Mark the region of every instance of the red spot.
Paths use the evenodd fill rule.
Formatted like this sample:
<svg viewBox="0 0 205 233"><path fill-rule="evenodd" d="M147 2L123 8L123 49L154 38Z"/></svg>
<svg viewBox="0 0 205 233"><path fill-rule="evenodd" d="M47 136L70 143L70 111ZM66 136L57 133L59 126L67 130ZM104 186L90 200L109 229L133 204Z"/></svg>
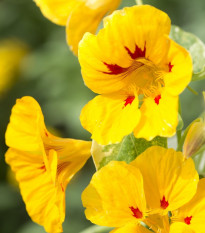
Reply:
<svg viewBox="0 0 205 233"><path fill-rule="evenodd" d="M154 99L155 102L158 106L159 104L159 100L161 99L161 95L157 95Z"/></svg>
<svg viewBox="0 0 205 233"><path fill-rule="evenodd" d="M45 165L44 165L39 168L40 169L46 171L46 169Z"/></svg>
<svg viewBox="0 0 205 233"><path fill-rule="evenodd" d="M133 216L138 219L141 219L143 217L143 213L137 208L131 207L129 207L133 213Z"/></svg>
<svg viewBox="0 0 205 233"><path fill-rule="evenodd" d="M104 63L110 71L111 72L104 72L102 73L113 75L117 75L122 73L128 70L127 69L127 68L120 67L119 65L115 64L108 64L104 62Z"/></svg>
<svg viewBox="0 0 205 233"><path fill-rule="evenodd" d="M187 216L184 220L184 222L188 225L192 224L191 223L192 216L188 217Z"/></svg>
<svg viewBox="0 0 205 233"><path fill-rule="evenodd" d="M161 208L166 209L169 205L168 201L165 200L165 196L162 197L164 198L160 201L161 203Z"/></svg>
<svg viewBox="0 0 205 233"><path fill-rule="evenodd" d="M129 103L131 105L135 98L135 96L128 96L126 100L124 100L125 102L124 107L126 107Z"/></svg>
<svg viewBox="0 0 205 233"><path fill-rule="evenodd" d="M141 49L136 45L134 53L131 52L129 48L125 47L126 50L132 59L136 59L141 57L145 57L146 50L146 46L145 45L143 50Z"/></svg>
<svg viewBox="0 0 205 233"><path fill-rule="evenodd" d="M170 61L168 65L169 67L169 72L171 72L174 65L170 64L172 63Z"/></svg>

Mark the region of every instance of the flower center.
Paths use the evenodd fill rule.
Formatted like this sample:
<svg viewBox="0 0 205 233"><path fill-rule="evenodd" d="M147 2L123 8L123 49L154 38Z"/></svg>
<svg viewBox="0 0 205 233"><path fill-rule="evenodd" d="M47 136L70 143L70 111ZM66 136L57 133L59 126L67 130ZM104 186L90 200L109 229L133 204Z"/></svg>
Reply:
<svg viewBox="0 0 205 233"><path fill-rule="evenodd" d="M130 84L135 87L138 91L139 96L141 94L145 96L146 97L150 97L154 98L160 94L161 92L162 87L164 87L163 74L152 62L147 60L148 59L140 58L136 60L134 60L132 65L129 69L130 75L129 73L130 79Z"/></svg>
<svg viewBox="0 0 205 233"><path fill-rule="evenodd" d="M137 208L131 207L129 207L133 213L133 216L138 219L141 219L143 217L143 213Z"/></svg>

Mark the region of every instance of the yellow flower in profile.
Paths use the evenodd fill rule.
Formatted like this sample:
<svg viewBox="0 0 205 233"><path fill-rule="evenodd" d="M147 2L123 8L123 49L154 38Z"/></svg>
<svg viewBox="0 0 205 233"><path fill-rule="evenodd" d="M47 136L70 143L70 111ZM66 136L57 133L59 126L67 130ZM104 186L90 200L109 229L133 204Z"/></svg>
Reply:
<svg viewBox="0 0 205 233"><path fill-rule="evenodd" d="M6 158L6 162L9 164L16 175L16 179L19 183L20 190L28 213L34 222L44 226L46 232L53 233L62 232L62 226L65 216L65 194L66 186L72 178L83 166L90 156L90 152L91 142L71 139L65 139L56 137L49 133L44 124L44 118L39 104L31 97L22 97L24 98L18 99L16 105L13 107L9 125L6 132L6 143L9 148L5 156Z"/></svg>
<svg viewBox="0 0 205 233"><path fill-rule="evenodd" d="M66 26L66 32L67 40L68 44L73 52L77 55L78 51L78 43L82 38L85 32L95 33L103 17L108 13L110 13L117 8L121 1L122 0L60 0L62 1L56 0L34 0L41 10L44 16L54 23L64 26Z"/></svg>
<svg viewBox="0 0 205 233"><path fill-rule="evenodd" d="M113 161L95 173L89 185L83 192L82 197L82 201L85 208L85 215L92 223L105 226L117 228L113 232L119 233L130 232L128 233L145 232L150 232L144 228L139 224L143 222L156 232L168 232L169 228L168 213L176 210L191 200L196 193L198 181L198 175L192 158L185 160L181 152L177 152L172 149L167 149L156 146L149 148L133 161L129 165L124 162ZM158 226L153 228L153 222ZM159 229L162 227L166 229Z"/></svg>
<svg viewBox="0 0 205 233"><path fill-rule="evenodd" d="M192 62L189 53L182 47L168 37L170 31L171 23L167 14L149 5L135 6L116 11L104 20L104 28L96 35L89 33L85 34L79 45L79 60L81 65L83 78L86 85L94 92L101 94L88 103L82 111L81 118L81 122L84 128L91 132L92 138L100 144L105 144L118 142L127 134L134 132L135 137L150 140L157 135L167 137L174 135L178 121L178 96L190 82L192 74ZM113 127L119 119L120 117L121 123L117 127ZM110 134L116 136L111 138Z"/></svg>
<svg viewBox="0 0 205 233"><path fill-rule="evenodd" d="M0 58L1 56L0 63L0 95L1 95L7 91L12 85L15 81L15 79L19 70L19 67L21 62L23 58L27 53L28 51L27 46L23 43L17 40L6 39L0 41Z"/></svg>
<svg viewBox="0 0 205 233"><path fill-rule="evenodd" d="M182 207L172 213L172 221L175 222L182 222L182 223L187 225L193 232L200 233L204 233L205 225L205 220L204 222L205 216L205 178L204 178L199 181L199 182L197 191L195 195L190 202L189 202Z"/></svg>

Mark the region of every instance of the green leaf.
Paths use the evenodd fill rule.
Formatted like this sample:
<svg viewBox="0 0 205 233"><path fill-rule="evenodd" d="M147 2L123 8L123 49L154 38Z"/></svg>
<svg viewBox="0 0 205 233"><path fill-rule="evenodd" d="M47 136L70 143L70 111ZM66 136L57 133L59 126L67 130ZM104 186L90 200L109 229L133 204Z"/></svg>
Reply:
<svg viewBox="0 0 205 233"><path fill-rule="evenodd" d="M183 31L180 27L176 26L172 26L170 36L173 40L185 48L190 52L193 62L193 74L192 81L200 80L205 79L205 45L198 37L193 34Z"/></svg>
<svg viewBox="0 0 205 233"><path fill-rule="evenodd" d="M96 226L92 226L88 228L87 229L80 232L81 233L106 233L110 232L113 228L108 227Z"/></svg>
<svg viewBox="0 0 205 233"><path fill-rule="evenodd" d="M205 65L203 69L201 72L194 74L193 73L192 79L193 81L197 81L205 79Z"/></svg>
<svg viewBox="0 0 205 233"><path fill-rule="evenodd" d="M135 138L133 134L124 137L122 141L120 143L107 145L103 146L96 143L98 142L93 141L92 147L91 151L96 168L96 169L100 169L111 161L124 161L128 163L129 163L148 148L152 146L159 145L157 146L167 147L167 138L157 137L150 141L148 141L142 138L139 139Z"/></svg>

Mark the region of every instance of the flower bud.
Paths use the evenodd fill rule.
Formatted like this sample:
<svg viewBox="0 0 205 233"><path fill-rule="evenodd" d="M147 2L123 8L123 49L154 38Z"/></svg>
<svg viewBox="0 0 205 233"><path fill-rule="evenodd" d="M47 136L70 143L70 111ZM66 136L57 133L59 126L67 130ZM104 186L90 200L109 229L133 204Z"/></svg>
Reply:
<svg viewBox="0 0 205 233"><path fill-rule="evenodd" d="M186 158L188 158L196 154L205 144L205 121L201 119L198 121L193 122L189 129L187 134L185 140L183 147L183 152Z"/></svg>

